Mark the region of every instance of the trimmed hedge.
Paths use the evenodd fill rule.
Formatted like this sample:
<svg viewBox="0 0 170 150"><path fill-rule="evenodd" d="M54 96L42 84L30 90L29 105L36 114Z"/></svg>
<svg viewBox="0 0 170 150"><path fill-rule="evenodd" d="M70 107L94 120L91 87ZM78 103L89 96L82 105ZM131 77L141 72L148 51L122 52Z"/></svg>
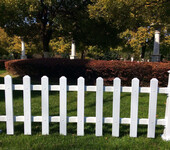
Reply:
<svg viewBox="0 0 170 150"><path fill-rule="evenodd" d="M0 69L4 70L5 68L5 62L9 60L0 60Z"/></svg>
<svg viewBox="0 0 170 150"><path fill-rule="evenodd" d="M100 77L104 78L105 84L106 85L111 85L113 84L113 80L116 76L117 77L121 78L121 81L122 85L130 86L131 84L131 80L135 77L137 77L140 81L140 86L149 86L150 82L150 79L155 78L159 79L159 86L167 86L168 79L168 75L167 71L170 70L170 62L162 63L140 62L130 62L116 61L94 60L74 60L62 59L51 58L47 59L35 59L19 60L15 60L9 61L5 63L6 69L11 73L16 74L21 76L28 75L33 78L39 78L43 76L44 75L46 75L51 78L59 78L62 76L66 76L69 82L69 83L73 83L76 84L77 78L81 76L83 76L86 80L86 84L95 84L97 79L95 78Z"/></svg>

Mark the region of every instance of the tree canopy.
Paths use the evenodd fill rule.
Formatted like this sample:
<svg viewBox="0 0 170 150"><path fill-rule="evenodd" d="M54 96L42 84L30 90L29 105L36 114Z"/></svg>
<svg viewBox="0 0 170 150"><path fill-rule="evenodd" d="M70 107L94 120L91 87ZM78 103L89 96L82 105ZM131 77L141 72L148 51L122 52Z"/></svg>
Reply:
<svg viewBox="0 0 170 150"><path fill-rule="evenodd" d="M62 34L63 27L63 23L68 25L69 19L72 19L72 17L75 12L78 12L83 9L81 8L89 4L85 1L81 0L72 0L68 1L60 0L61 1L53 0L39 0L41 1L33 0L5 0L0 2L0 26L5 29L6 32L10 35L14 35L23 36L26 38L39 38L42 42L44 51L48 52L49 50L49 43L51 39L54 32L59 34L56 35Z"/></svg>
<svg viewBox="0 0 170 150"><path fill-rule="evenodd" d="M162 31L167 30L168 32L170 25L170 19L168 13L169 15L170 9L170 2L167 0L156 0L158 1L152 0L92 0L93 4L89 5L89 9L90 17L99 20L102 18L107 22L111 24L122 33L119 34L123 42L123 43L120 44L125 48L130 46L132 49L136 58L139 59L139 56L144 57L146 49L149 45L150 41L153 41L154 31L154 29L158 29ZM164 37L162 36L164 40L165 36Z"/></svg>
<svg viewBox="0 0 170 150"><path fill-rule="evenodd" d="M89 6L89 12L91 17L96 19L103 18L108 22L112 22L111 23L118 28L122 28L135 29L141 26L148 26L152 24L156 25L163 24L169 24L170 18L169 20L168 14L170 10L170 5L169 7L170 2L167 0L116 0L92 0L93 4Z"/></svg>
<svg viewBox="0 0 170 150"><path fill-rule="evenodd" d="M135 55L140 53L141 49L148 45L145 39L153 40L153 30L159 28L169 30L169 22L170 2L167 0L37 0L0 0L0 27L4 29L7 34L11 36L20 36L24 37L25 41L31 41L37 45L42 45L44 52L49 52L50 50L49 44L55 45L56 40L58 40L60 44L63 43L63 38L66 41L71 41L73 38L76 42L76 45L83 55L86 47L98 47L103 52L121 45L125 48L130 46ZM66 44L68 50L68 42ZM167 41L167 37L164 41Z"/></svg>

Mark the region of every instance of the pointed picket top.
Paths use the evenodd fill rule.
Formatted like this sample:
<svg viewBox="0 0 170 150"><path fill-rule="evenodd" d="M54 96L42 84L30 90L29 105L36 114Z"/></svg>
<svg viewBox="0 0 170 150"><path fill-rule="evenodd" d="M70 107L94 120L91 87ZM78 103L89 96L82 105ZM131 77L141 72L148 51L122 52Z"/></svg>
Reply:
<svg viewBox="0 0 170 150"><path fill-rule="evenodd" d="M151 82L157 82L159 81L155 78L153 78L152 77Z"/></svg>
<svg viewBox="0 0 170 150"><path fill-rule="evenodd" d="M45 86L49 84L49 78L47 76L43 76L41 79L42 89L44 90L48 90L47 86Z"/></svg>
<svg viewBox="0 0 170 150"><path fill-rule="evenodd" d="M120 86L120 88L121 88L121 79L117 77L113 80L113 83L115 87L115 89L118 89L116 88ZM121 90L123 89L121 89L119 89Z"/></svg>
<svg viewBox="0 0 170 150"><path fill-rule="evenodd" d="M158 86L158 80L156 78L152 78L150 81L150 84L153 84L154 86Z"/></svg>
<svg viewBox="0 0 170 150"><path fill-rule="evenodd" d="M23 78L23 82L30 82L30 78L31 79L28 75L25 75Z"/></svg>
<svg viewBox="0 0 170 150"><path fill-rule="evenodd" d="M4 78L4 82L5 82L7 88L9 89L10 87L11 85L13 89L12 81L12 77L10 75L6 75Z"/></svg>
<svg viewBox="0 0 170 150"><path fill-rule="evenodd" d="M133 77L132 82L139 82L139 79L138 78L134 78Z"/></svg>
<svg viewBox="0 0 170 150"><path fill-rule="evenodd" d="M85 88L85 79L83 77L79 77L77 80L78 85L80 85L79 89L80 88L79 90L82 90L82 88L85 90L84 88ZM83 85L84 87L81 86Z"/></svg>
<svg viewBox="0 0 170 150"><path fill-rule="evenodd" d="M64 76L63 76L61 77L59 78L61 79L68 79Z"/></svg>
<svg viewBox="0 0 170 150"><path fill-rule="evenodd" d="M133 78L131 84L132 82L132 86L139 86L139 84L140 80L137 78ZM134 92L136 92L138 90L135 88Z"/></svg>
<svg viewBox="0 0 170 150"><path fill-rule="evenodd" d="M9 75L7 75L3 78L7 79L11 79L12 77Z"/></svg>
<svg viewBox="0 0 170 150"><path fill-rule="evenodd" d="M170 75L170 70L168 71L167 71Z"/></svg>
<svg viewBox="0 0 170 150"><path fill-rule="evenodd" d="M61 85L62 84L66 84L67 82L67 78L65 76L61 76L63 77L60 77L59 81L60 83L60 87Z"/></svg>
<svg viewBox="0 0 170 150"><path fill-rule="evenodd" d="M30 76L26 75L22 78L25 79L30 79Z"/></svg>
<svg viewBox="0 0 170 150"><path fill-rule="evenodd" d="M117 77L113 80L115 81L119 81L122 80L118 77Z"/></svg>
<svg viewBox="0 0 170 150"><path fill-rule="evenodd" d="M83 77L79 77L77 80L78 84L81 83L85 84L83 83L85 83L85 79Z"/></svg>
<svg viewBox="0 0 170 150"><path fill-rule="evenodd" d="M99 81L103 81L103 78L101 77L99 77L95 80Z"/></svg>
<svg viewBox="0 0 170 150"><path fill-rule="evenodd" d="M77 79L80 80L84 79L85 78L81 76Z"/></svg>
<svg viewBox="0 0 170 150"><path fill-rule="evenodd" d="M48 77L46 76L44 76L40 79L43 80L48 79Z"/></svg>

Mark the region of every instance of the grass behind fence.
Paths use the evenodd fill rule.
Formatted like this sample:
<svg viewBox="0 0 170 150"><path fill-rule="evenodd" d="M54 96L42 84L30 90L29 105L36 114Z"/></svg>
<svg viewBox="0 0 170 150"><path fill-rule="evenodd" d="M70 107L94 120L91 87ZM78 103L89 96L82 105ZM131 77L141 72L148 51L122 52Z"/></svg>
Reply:
<svg viewBox="0 0 170 150"><path fill-rule="evenodd" d="M130 138L129 135L129 125L120 125L120 138L115 138L111 136L112 132L112 124L103 124L103 137L95 137L95 124L85 123L85 136L79 137L76 135L77 131L77 123L68 123L67 129L68 135L66 136L59 135L59 123L50 123L50 135L46 136L42 136L41 131L41 123L32 123L32 136L27 136L23 135L24 131L24 123L15 123L15 135L12 136L6 135L6 124L0 121L0 129L3 131L0 134L0 148L5 149L5 148L14 149L73 149L170 149L170 142L164 142L160 136L163 132L163 126L156 126L156 139L147 139L147 125L138 125L138 138ZM95 92L85 92L85 116L95 116L95 107L96 101L95 96ZM77 116L77 92L68 92L67 107L67 116ZM130 93L121 93L121 99L120 118L125 118L123 117L130 118ZM52 116L59 116L59 92L50 92L49 103L49 114ZM41 92L32 91L31 108L32 106L32 115L35 116L41 115ZM139 118L148 118L148 114L149 94L140 94L139 101ZM23 115L23 91L14 91L14 115ZM104 93L103 117L112 117L112 111L113 93ZM160 94L158 95L157 110L157 118L164 118L165 110L166 95ZM0 91L0 115L5 115L5 106L4 91ZM19 79L13 81L20 84L23 82ZM2 85L3 80L1 77L0 81Z"/></svg>

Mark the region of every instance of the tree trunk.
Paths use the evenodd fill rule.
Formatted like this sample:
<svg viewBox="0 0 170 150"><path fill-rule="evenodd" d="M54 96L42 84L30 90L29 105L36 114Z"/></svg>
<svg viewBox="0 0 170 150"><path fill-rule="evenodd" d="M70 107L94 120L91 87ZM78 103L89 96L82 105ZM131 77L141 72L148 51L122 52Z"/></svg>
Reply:
<svg viewBox="0 0 170 150"><path fill-rule="evenodd" d="M84 57L84 50L82 50L81 53L81 59L84 59L85 55Z"/></svg>
<svg viewBox="0 0 170 150"><path fill-rule="evenodd" d="M51 34L53 34L49 31L46 31L51 33L46 34L45 32L42 37L43 47L44 56L42 57L47 58L49 57L50 48L49 50L49 43L51 39Z"/></svg>
<svg viewBox="0 0 170 150"><path fill-rule="evenodd" d="M48 7L44 4L44 0L42 0L40 1L42 9L42 10L39 15L39 19L41 24L41 35L43 46L44 57L48 57L48 53L50 52L49 45L50 39L51 41L52 31L52 21L51 23L48 19Z"/></svg>
<svg viewBox="0 0 170 150"><path fill-rule="evenodd" d="M142 47L141 58L144 58L145 56L146 48L146 44L143 46Z"/></svg>
<svg viewBox="0 0 170 150"><path fill-rule="evenodd" d="M49 52L49 45L50 39L45 35L43 35L43 40L42 38L43 46L43 51L45 52Z"/></svg>

